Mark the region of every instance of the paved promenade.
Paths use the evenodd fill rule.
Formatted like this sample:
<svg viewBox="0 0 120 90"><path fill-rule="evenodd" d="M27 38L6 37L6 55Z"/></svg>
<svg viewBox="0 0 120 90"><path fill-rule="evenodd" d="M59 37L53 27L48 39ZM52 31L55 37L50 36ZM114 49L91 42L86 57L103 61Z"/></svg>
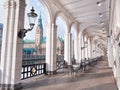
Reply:
<svg viewBox="0 0 120 90"><path fill-rule="evenodd" d="M51 76L47 76L37 77L37 79L29 80L27 80L23 81L22 86L23 84L23 89L21 90L117 90L117 88L115 84L115 82L112 71L109 67L108 69L107 60L102 60L104 61L99 61L96 65L87 68L87 71L78 73L78 75L74 77L70 75L66 74L68 73L63 73Z"/></svg>

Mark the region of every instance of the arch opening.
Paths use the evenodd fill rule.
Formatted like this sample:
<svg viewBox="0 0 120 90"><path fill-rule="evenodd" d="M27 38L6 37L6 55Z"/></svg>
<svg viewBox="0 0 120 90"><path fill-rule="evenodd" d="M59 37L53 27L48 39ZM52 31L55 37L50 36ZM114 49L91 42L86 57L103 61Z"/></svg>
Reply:
<svg viewBox="0 0 120 90"><path fill-rule="evenodd" d="M32 60L29 62L25 62L24 59L29 59L33 58L38 59L42 59L43 62L45 62L46 50L46 33L49 28L48 29L48 25L49 25L51 20L50 13L50 12L46 4L46 3L41 0L40 1L38 0L26 0L26 4L27 4L25 11L25 24L24 27L27 28L29 27L27 14L26 13L28 13L33 5L33 8L34 6L35 11L38 15L38 17L36 19L35 25L33 30L27 33L25 38L23 40L23 62L21 63L25 64L36 63L36 64L40 62L42 61L39 61L37 62Z"/></svg>

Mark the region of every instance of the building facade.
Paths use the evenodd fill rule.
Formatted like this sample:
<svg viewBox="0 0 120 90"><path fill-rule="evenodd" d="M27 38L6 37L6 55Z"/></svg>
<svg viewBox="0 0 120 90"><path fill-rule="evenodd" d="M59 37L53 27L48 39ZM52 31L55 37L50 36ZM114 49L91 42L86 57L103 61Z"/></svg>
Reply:
<svg viewBox="0 0 120 90"><path fill-rule="evenodd" d="M24 47L23 45L23 54L26 55L46 55L46 37L43 36L43 29L44 31L43 27L41 14L38 19L38 24L36 28L36 31L35 40L27 40L29 39L23 40ZM64 40L62 38L58 37L56 37L56 46L57 44L56 49L56 54L59 55L63 54L64 52Z"/></svg>

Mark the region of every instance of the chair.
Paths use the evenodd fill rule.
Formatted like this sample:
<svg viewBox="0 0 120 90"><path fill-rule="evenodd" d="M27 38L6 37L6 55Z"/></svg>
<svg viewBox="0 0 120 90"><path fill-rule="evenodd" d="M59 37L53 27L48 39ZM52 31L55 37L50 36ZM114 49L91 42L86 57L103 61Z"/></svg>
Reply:
<svg viewBox="0 0 120 90"><path fill-rule="evenodd" d="M69 65L68 68L68 74L71 74L73 76L76 74L79 69L78 67L78 69L74 69L73 65Z"/></svg>
<svg viewBox="0 0 120 90"><path fill-rule="evenodd" d="M68 76L69 74L73 75L74 69L73 71L73 66L72 65L68 65Z"/></svg>
<svg viewBox="0 0 120 90"><path fill-rule="evenodd" d="M86 64L85 61L82 61L80 64L80 70L81 68L84 72L86 68Z"/></svg>
<svg viewBox="0 0 120 90"><path fill-rule="evenodd" d="M64 61L64 68L68 68L68 66L67 62Z"/></svg>

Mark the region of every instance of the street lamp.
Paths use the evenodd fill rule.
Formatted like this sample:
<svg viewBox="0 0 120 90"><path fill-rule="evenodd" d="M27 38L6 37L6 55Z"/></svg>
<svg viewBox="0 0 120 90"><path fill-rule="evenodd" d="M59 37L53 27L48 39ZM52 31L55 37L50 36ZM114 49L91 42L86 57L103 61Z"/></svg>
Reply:
<svg viewBox="0 0 120 90"><path fill-rule="evenodd" d="M24 35L29 31L31 31L34 27L36 18L38 15L33 11L35 11L33 7L32 8L30 12L31 13L27 13L28 19L29 17L29 22L30 28L26 29L20 29L20 31L18 33L18 37L22 39L23 38L27 35Z"/></svg>

